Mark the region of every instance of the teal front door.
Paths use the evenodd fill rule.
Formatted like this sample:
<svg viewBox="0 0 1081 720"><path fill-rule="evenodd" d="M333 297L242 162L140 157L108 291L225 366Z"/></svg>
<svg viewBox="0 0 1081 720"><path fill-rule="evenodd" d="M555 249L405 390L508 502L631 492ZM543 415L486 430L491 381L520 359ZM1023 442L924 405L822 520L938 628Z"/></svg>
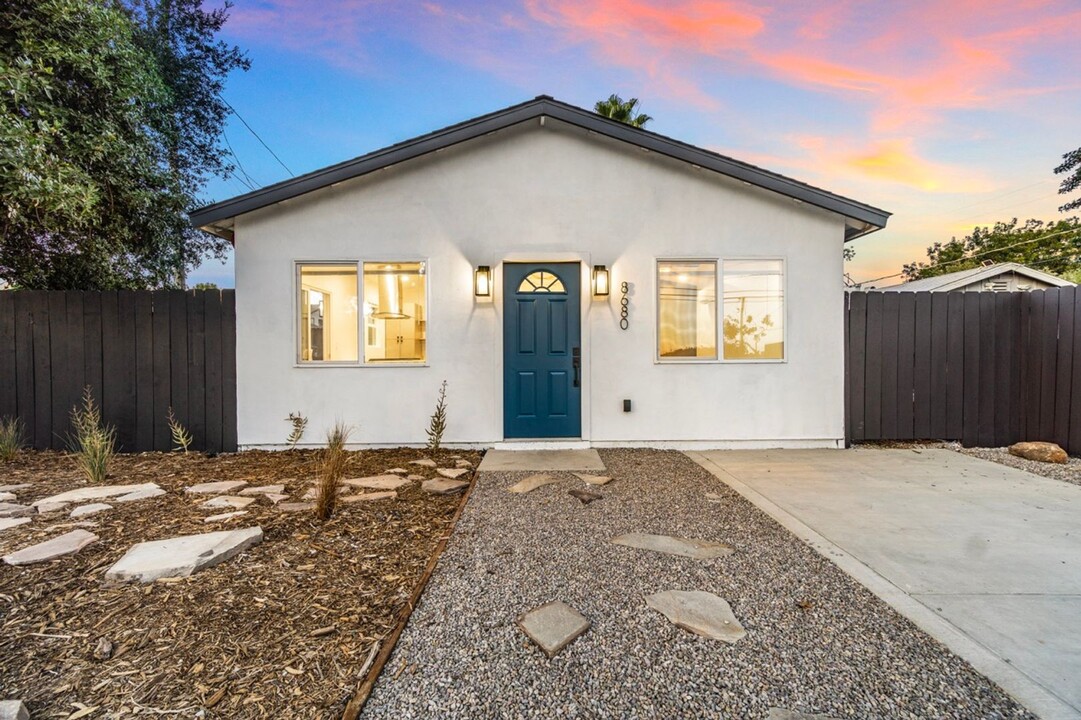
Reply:
<svg viewBox="0 0 1081 720"><path fill-rule="evenodd" d="M504 432L506 438L580 438L581 432L580 264L576 263L506 263L503 271L504 325Z"/></svg>

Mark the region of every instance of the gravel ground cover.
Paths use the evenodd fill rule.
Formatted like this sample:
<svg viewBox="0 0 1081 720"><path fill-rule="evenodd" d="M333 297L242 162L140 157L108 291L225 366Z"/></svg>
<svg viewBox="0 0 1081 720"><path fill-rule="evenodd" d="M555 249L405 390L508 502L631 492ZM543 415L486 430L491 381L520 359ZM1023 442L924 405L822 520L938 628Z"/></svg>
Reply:
<svg viewBox="0 0 1081 720"><path fill-rule="evenodd" d="M1033 718L994 685L681 453L649 450L601 451L614 482L594 490L604 497L586 506L567 492L584 484L566 472L559 482L522 495L505 490L531 473L481 473L445 553L363 712L367 720L414 718L764 718L773 706L846 718ZM733 646L698 637L676 627L645 605L644 596L669 589L711 591L728 600L748 635ZM554 599L564 601L593 621L590 629L550 661L514 625L517 615ZM735 548L733 556L702 561L608 544L609 538L633 531L722 541Z"/></svg>
<svg viewBox="0 0 1081 720"><path fill-rule="evenodd" d="M75 554L44 564L16 567L0 564L0 698L23 698L35 718L64 717L97 708L82 717L338 718L360 682L359 674L374 645L391 632L412 591L461 502L461 495L436 496L421 492L418 482L400 490L398 498L345 504L324 524L309 511L284 512L262 497L246 508L248 515L220 524L203 524L204 517L222 512L197 507L213 495L185 495L184 489L200 482L241 479L253 486L284 484L289 503L300 500L316 475L318 452L304 451L248 452L208 457L200 453L148 453L115 457L108 484L158 483L168 494L132 502L83 518L101 539ZM106 570L137 542L257 525L263 528L265 541L239 556L184 580L109 587L101 581ZM84 485L72 458L62 453L22 451L14 462L0 464L0 485L31 483L17 493L26 502ZM350 452L345 477L376 475L397 466L432 479L437 470L408 463L429 454L403 449ZM28 524L0 531L0 555L71 530L67 510L38 515ZM455 459L447 452L433 456L442 467L454 467ZM476 465L480 453L454 452ZM103 641L112 646L107 658L96 652Z"/></svg>
<svg viewBox="0 0 1081 720"><path fill-rule="evenodd" d="M990 448L975 447L966 449L956 442L930 441L908 442L894 442L868 443L861 444L862 447L907 448L917 449L930 448L942 448L1005 465L1035 474L1081 486L1081 458L1071 456L1065 464L1039 462L1011 455L1006 447Z"/></svg>

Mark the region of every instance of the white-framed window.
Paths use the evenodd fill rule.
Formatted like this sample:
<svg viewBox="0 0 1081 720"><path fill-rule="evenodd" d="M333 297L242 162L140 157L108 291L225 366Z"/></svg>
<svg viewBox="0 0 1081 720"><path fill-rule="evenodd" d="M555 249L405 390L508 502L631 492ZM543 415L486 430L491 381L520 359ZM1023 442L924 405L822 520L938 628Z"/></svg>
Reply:
<svg viewBox="0 0 1081 720"><path fill-rule="evenodd" d="M656 361L661 362L780 362L785 361L785 262L779 258L663 258L656 261L657 315L656 338Z"/></svg>
<svg viewBox="0 0 1081 720"><path fill-rule="evenodd" d="M425 260L360 260L344 262L301 261L296 263L297 361L298 365L364 365L423 364L427 362L428 284Z"/></svg>

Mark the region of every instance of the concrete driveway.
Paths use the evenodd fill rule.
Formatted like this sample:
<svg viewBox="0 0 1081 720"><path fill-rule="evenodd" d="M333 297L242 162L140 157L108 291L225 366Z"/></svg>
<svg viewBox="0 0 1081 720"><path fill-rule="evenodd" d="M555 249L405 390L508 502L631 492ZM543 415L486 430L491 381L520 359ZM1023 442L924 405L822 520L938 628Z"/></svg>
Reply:
<svg viewBox="0 0 1081 720"><path fill-rule="evenodd" d="M689 456L812 545L1043 718L1081 718L1081 488L947 450L854 450L693 451Z"/></svg>

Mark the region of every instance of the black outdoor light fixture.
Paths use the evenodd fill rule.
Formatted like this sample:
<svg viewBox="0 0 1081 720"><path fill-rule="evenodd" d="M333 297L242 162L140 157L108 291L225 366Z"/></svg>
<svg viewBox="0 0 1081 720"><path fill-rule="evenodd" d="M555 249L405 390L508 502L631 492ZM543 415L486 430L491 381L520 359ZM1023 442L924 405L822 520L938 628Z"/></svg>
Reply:
<svg viewBox="0 0 1081 720"><path fill-rule="evenodd" d="M481 265L476 268L474 275L474 294L478 297L491 297L491 270L489 266Z"/></svg>
<svg viewBox="0 0 1081 720"><path fill-rule="evenodd" d="M609 271L605 265L594 265L592 273L593 295L607 297L610 293L610 282Z"/></svg>

